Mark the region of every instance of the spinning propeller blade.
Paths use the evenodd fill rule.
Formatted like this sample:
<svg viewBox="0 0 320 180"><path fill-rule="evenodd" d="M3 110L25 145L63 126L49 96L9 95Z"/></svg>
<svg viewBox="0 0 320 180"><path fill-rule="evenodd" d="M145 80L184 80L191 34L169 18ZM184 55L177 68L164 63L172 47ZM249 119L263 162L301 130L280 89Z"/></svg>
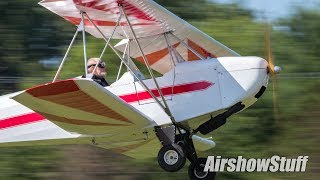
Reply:
<svg viewBox="0 0 320 180"><path fill-rule="evenodd" d="M275 119L278 119L279 115L278 105L277 100L276 92L278 88L278 83L277 76L276 74L280 73L281 69L279 66L275 66L274 63L273 54L272 56L271 39L271 25L267 25L265 32L265 47L266 59L268 63L268 67L271 77L273 81L272 83L273 103L273 114Z"/></svg>
<svg viewBox="0 0 320 180"><path fill-rule="evenodd" d="M265 47L266 55L266 59L268 63L268 67L270 72L273 77L275 73L274 70L274 66L272 53L271 44L271 34L270 36L271 30L271 26L267 26L266 28L265 35Z"/></svg>

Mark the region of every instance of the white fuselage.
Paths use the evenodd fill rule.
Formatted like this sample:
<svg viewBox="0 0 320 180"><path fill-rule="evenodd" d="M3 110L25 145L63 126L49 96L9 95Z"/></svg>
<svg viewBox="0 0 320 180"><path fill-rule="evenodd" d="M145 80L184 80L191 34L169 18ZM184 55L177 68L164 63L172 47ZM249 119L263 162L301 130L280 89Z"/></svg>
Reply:
<svg viewBox="0 0 320 180"><path fill-rule="evenodd" d="M220 113L238 102L242 102L247 108L257 100L254 96L258 93L262 86L266 86L268 82L267 63L264 59L257 57L221 57L221 58L198 61L186 62L177 64L173 69L157 79L160 87L175 121L186 123L191 128L197 128L200 124L209 119L212 114ZM20 93L14 93L0 97L0 142L10 142L49 139L72 138L81 136L79 134L71 133L64 130L53 123L48 119L46 119L30 109L10 98ZM139 82L134 80L133 76L127 71L121 78L106 89L110 91L135 108L150 119L150 126L162 125L171 123L171 119L146 91ZM162 102L153 79L142 80L154 93L158 98Z"/></svg>
<svg viewBox="0 0 320 180"><path fill-rule="evenodd" d="M220 110L224 110L239 102L245 104L246 108L251 105L258 99L254 97L263 86L267 86L268 80L267 68L268 64L264 59L257 57L221 57L200 61L196 61L180 63L161 77L156 78L175 121L180 122L188 120L192 120L192 124L197 125L210 117L211 114ZM171 124L170 118L150 95L146 91L139 82L134 80L130 73L126 73L116 82L109 87L107 89L118 96L131 105L155 121L156 125ZM143 81L155 94L161 102L162 102L153 79L149 79Z"/></svg>

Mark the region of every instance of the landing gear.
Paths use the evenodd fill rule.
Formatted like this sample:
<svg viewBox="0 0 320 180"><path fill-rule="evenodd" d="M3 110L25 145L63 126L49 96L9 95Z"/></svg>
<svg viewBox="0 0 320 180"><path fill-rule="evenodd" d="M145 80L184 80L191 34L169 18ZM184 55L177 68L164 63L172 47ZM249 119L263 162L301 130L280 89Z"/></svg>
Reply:
<svg viewBox="0 0 320 180"><path fill-rule="evenodd" d="M158 162L161 168L166 171L173 172L180 170L184 165L187 158L191 163L189 169L189 175L190 179L195 180L193 179L205 180L214 179L215 173L209 172L203 172L206 162L206 158L198 158L196 153L190 132L186 131L184 133L176 134L175 130L175 126L168 126L166 127L156 127L155 130L156 134L163 146L160 150L158 154Z"/></svg>
<svg viewBox="0 0 320 180"><path fill-rule="evenodd" d="M179 170L184 166L186 161L186 157L181 147L182 146L180 146L176 144L171 144L173 145L168 145L161 148L158 154L158 162L161 168L165 170L165 171L174 172Z"/></svg>
<svg viewBox="0 0 320 180"><path fill-rule="evenodd" d="M205 158L198 158L196 162L192 162L189 167L188 172L189 178L192 180L214 180L216 173L217 172L204 172L204 169L206 162L207 159Z"/></svg>
<svg viewBox="0 0 320 180"><path fill-rule="evenodd" d="M155 130L156 134L160 141L163 147L160 150L158 154L158 162L161 168L165 170L165 171L174 172L180 170L184 165L186 161L186 156L182 146L177 144L179 143L176 140L176 127L173 125L165 127L155 127Z"/></svg>
<svg viewBox="0 0 320 180"><path fill-rule="evenodd" d="M198 158L195 148L193 143L192 136L198 132L205 135L211 132L225 124L228 117L232 116L231 115L240 111L246 106L241 103L243 102L238 102L226 111L210 119L202 124L191 133L187 128L184 128L182 124L175 123L173 120L173 124L165 127L155 126L155 133L158 138L163 146L160 150L158 154L158 162L161 168L162 168L166 171L172 172L180 170L184 165L187 158L191 163L188 172L190 179L205 180L213 180L217 172L204 172L204 168L206 163L207 158ZM177 134L175 133L180 132Z"/></svg>

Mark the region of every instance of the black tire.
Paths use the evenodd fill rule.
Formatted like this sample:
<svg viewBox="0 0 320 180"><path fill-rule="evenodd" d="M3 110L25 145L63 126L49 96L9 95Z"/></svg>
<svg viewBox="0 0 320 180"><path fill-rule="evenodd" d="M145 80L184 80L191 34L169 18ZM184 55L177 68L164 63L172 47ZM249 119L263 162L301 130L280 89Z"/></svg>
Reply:
<svg viewBox="0 0 320 180"><path fill-rule="evenodd" d="M196 162L195 163L191 163L188 170L189 178L192 180L214 180L216 173L217 172L205 172L203 171L206 163L207 158L198 158Z"/></svg>
<svg viewBox="0 0 320 180"><path fill-rule="evenodd" d="M158 162L161 168L169 172L174 172L180 170L185 164L186 160L186 157L180 145L174 144L175 145L170 145L162 147L159 152L158 155Z"/></svg>

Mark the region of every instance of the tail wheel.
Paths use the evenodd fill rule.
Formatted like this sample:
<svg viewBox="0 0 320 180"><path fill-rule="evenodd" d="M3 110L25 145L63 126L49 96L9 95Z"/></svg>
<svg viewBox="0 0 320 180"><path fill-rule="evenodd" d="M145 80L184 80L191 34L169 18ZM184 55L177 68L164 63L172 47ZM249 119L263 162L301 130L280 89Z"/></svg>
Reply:
<svg viewBox="0 0 320 180"><path fill-rule="evenodd" d="M186 157L180 145L175 144L173 145L168 145L161 148L158 154L158 162L161 168L165 170L165 171L174 172L179 170L184 166L186 161Z"/></svg>
<svg viewBox="0 0 320 180"><path fill-rule="evenodd" d="M190 164L188 172L189 176L191 180L214 180L216 173L217 172L204 172L204 169L206 162L207 159L205 158L198 158L196 162Z"/></svg>

